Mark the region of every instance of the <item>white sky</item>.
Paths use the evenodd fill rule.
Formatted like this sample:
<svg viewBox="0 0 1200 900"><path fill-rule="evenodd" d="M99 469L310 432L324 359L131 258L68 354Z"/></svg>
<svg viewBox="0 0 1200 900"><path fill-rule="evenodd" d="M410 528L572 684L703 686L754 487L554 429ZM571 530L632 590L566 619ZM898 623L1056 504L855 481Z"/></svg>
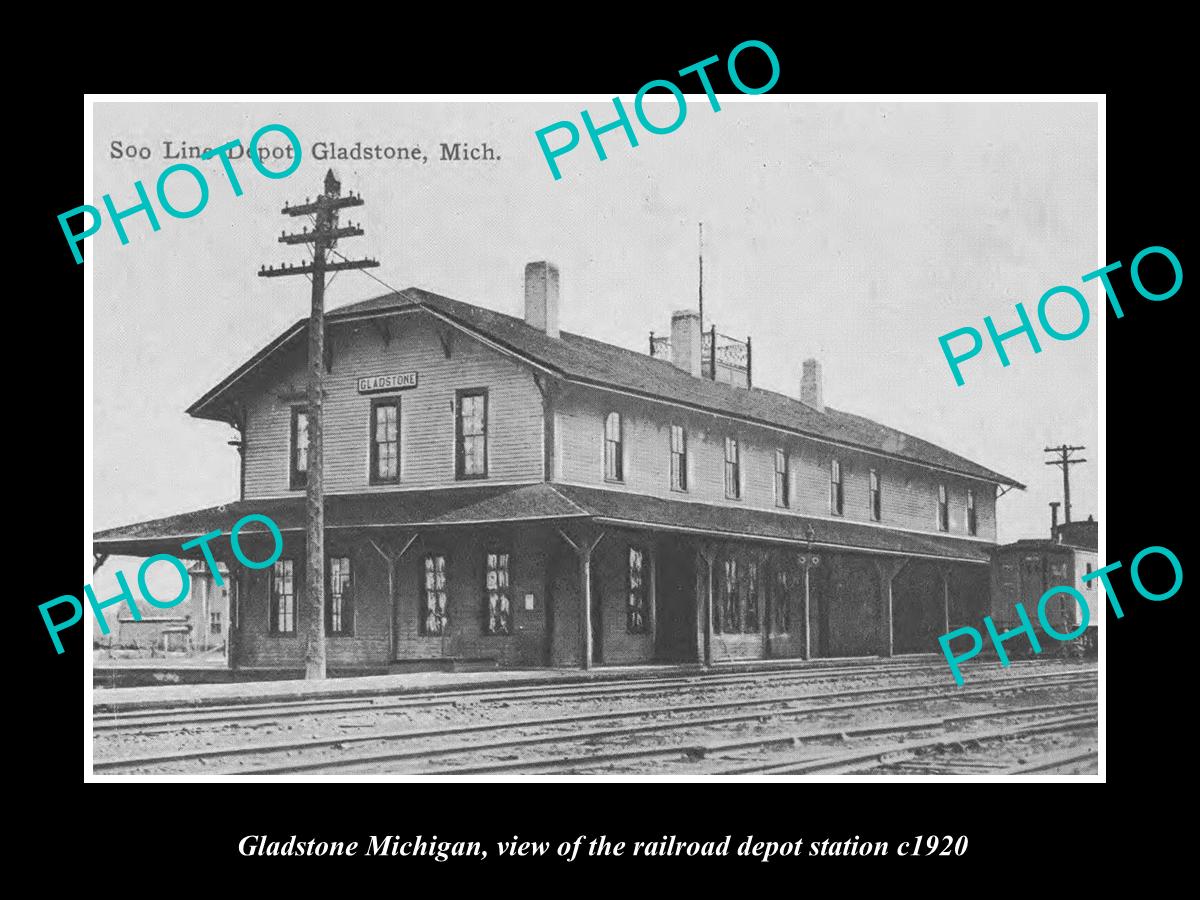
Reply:
<svg viewBox="0 0 1200 900"><path fill-rule="evenodd" d="M562 328L641 350L650 330L667 333L671 310L696 305L696 222L705 222L705 314L724 333L753 336L755 384L796 395L802 358L822 359L826 403L922 437L1030 485L998 502L1001 541L1047 533L1048 501L1061 499L1061 470L1043 465L1045 445L1086 444L1088 463L1071 469L1074 519L1096 512L1098 281L1086 287L1094 318L1084 336L1064 344L1039 334L1044 350L1035 356L1024 337L1007 342L1012 365L1003 369L990 349L964 365L966 386L955 386L937 336L992 315L1003 331L1018 324L1013 305L1022 300L1033 320L1041 293L1098 268L1096 111L1094 104L812 104L726 100L715 114L703 96L689 99L687 119L672 135L649 135L634 121L640 144L631 149L620 130L603 136L609 159L599 162L587 139L559 161L564 178L554 182L533 135L537 129L589 109L598 125L611 120L611 103L213 104L96 104L95 206L109 192L118 210L137 203L131 183L140 177L153 197L166 140L212 147L276 121L293 128L304 147L301 167L287 179L267 180L244 159L234 163L245 194L235 199L217 161L192 161L209 177L210 203L194 219L172 219L159 210L161 230L154 234L141 213L125 220L131 243L121 247L109 222L86 246L95 259L95 529L223 503L238 496L236 434L225 425L189 418L184 409L309 309L308 280L257 278L259 264L301 260L304 250L277 244L278 233L301 222L278 214L284 204L317 194L328 166L368 202L347 217L365 226L367 236L342 242L342 253L379 258L375 275L398 288L414 286L521 316L523 266L529 260L549 258L563 271ZM314 142L421 147L430 162L315 160ZM330 309L385 292L360 272L344 272L328 288ZM502 157L496 162L439 162L441 142L487 143ZM151 147L150 160L110 159L113 140ZM184 174L169 181L171 202L186 209L196 197ZM1050 319L1066 332L1079 321L1062 298ZM650 113L652 121L669 122L673 106Z"/></svg>

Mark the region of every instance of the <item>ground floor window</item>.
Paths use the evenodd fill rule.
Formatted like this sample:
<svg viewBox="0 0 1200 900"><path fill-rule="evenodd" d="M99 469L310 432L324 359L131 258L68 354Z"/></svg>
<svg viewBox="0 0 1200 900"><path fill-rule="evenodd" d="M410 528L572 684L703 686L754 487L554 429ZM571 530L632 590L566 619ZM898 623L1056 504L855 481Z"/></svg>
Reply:
<svg viewBox="0 0 1200 900"><path fill-rule="evenodd" d="M745 565L745 580L744 591L741 598L744 611L743 618L743 632L748 633L759 633L760 627L758 601L759 566L756 561L750 560Z"/></svg>
<svg viewBox="0 0 1200 900"><path fill-rule="evenodd" d="M719 587L718 600L713 611L713 628L715 633L739 633L741 629L740 611L738 607L739 581L739 570L737 560L730 558L723 561L721 581Z"/></svg>
<svg viewBox="0 0 1200 900"><path fill-rule="evenodd" d="M272 569L271 586L270 634L291 634L295 632L295 599L296 589L294 560L281 558L276 561Z"/></svg>
<svg viewBox="0 0 1200 900"><path fill-rule="evenodd" d="M769 598L769 626L772 632L780 634L788 634L791 627L791 595L797 580L793 574L785 566L776 566L770 587Z"/></svg>
<svg viewBox="0 0 1200 900"><path fill-rule="evenodd" d="M209 618L210 634L221 634L221 611L210 611Z"/></svg>
<svg viewBox="0 0 1200 900"><path fill-rule="evenodd" d="M353 617L351 603L351 566L349 557L330 557L329 562L329 587L326 608L327 634L353 634Z"/></svg>
<svg viewBox="0 0 1200 900"><path fill-rule="evenodd" d="M512 613L510 583L510 554L506 552L487 552L486 557L485 590L487 603L485 629L488 634L510 634L512 629Z"/></svg>
<svg viewBox="0 0 1200 900"><path fill-rule="evenodd" d="M447 593L446 558L444 554L431 553L425 555L423 559L421 591L421 608L419 612L419 633L423 635L440 635L444 633L447 622Z"/></svg>
<svg viewBox="0 0 1200 900"><path fill-rule="evenodd" d="M643 633L647 630L646 615L645 554L640 548L630 546L628 553L628 586L627 631L636 634Z"/></svg>

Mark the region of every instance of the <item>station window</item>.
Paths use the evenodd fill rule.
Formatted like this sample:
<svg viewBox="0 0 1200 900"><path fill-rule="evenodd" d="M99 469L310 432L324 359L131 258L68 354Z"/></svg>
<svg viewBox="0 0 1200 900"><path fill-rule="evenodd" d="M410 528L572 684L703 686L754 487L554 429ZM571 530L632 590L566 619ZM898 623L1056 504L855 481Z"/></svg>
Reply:
<svg viewBox="0 0 1200 900"><path fill-rule="evenodd" d="M966 506L967 528L969 534L973 536L977 534L977 522L975 500L975 493L973 489L968 489Z"/></svg>
<svg viewBox="0 0 1200 900"><path fill-rule="evenodd" d="M789 461L787 451L781 448L775 451L775 506L787 508L790 504L789 485Z"/></svg>
<svg viewBox="0 0 1200 900"><path fill-rule="evenodd" d="M644 551L630 545L628 555L628 587L627 632L636 634L645 633L647 629L646 612L645 556Z"/></svg>
<svg viewBox="0 0 1200 900"><path fill-rule="evenodd" d="M741 497L740 482L740 460L738 439L731 437L726 437L725 444L725 494L727 498L736 499Z"/></svg>
<svg viewBox="0 0 1200 900"><path fill-rule="evenodd" d="M758 601L759 567L756 561L747 561L745 568L746 572L743 597L742 595L743 611L742 620L744 633L759 633L760 627Z"/></svg>
<svg viewBox="0 0 1200 900"><path fill-rule="evenodd" d="M771 583L769 610L770 619L768 626L773 633L780 634L787 634L790 630L790 618L791 600L790 593L793 588L793 578L786 567L782 565L774 566L774 573Z"/></svg>
<svg viewBox="0 0 1200 900"><path fill-rule="evenodd" d="M605 480L618 482L623 481L623 456L622 423L620 414L614 411L609 413L605 421L604 450Z"/></svg>
<svg viewBox="0 0 1200 900"><path fill-rule="evenodd" d="M485 583L486 611L485 634L512 634L512 610L510 580L510 556L508 552L490 551L485 554Z"/></svg>
<svg viewBox="0 0 1200 900"><path fill-rule="evenodd" d="M869 505L871 518L875 521L881 521L881 487L880 478L877 470L871 468L869 482Z"/></svg>
<svg viewBox="0 0 1200 900"><path fill-rule="evenodd" d="M681 425L671 425L671 488L680 491L688 490L687 481L687 439L686 432Z"/></svg>
<svg viewBox="0 0 1200 900"><path fill-rule="evenodd" d="M306 488L307 482L309 447L308 418L306 406L294 406L291 410L290 444L291 448L289 468L289 487L294 490Z"/></svg>
<svg viewBox="0 0 1200 900"><path fill-rule="evenodd" d="M830 479L830 510L832 514L842 515L844 510L844 499L842 475L839 461L835 459L831 461Z"/></svg>
<svg viewBox="0 0 1200 900"><path fill-rule="evenodd" d="M421 597L421 607L419 611L419 634L424 635L440 635L444 633L447 622L447 593L446 558L443 554L431 553L424 556L422 566Z"/></svg>
<svg viewBox="0 0 1200 900"><path fill-rule="evenodd" d="M456 420L456 474L459 479L487 477L487 441L488 395L485 389L460 390L457 394L458 414Z"/></svg>
<svg viewBox="0 0 1200 900"><path fill-rule="evenodd" d="M294 634L296 629L295 611L296 593L294 560L281 558L276 561L272 569L271 586L271 597L269 630L270 634Z"/></svg>
<svg viewBox="0 0 1200 900"><path fill-rule="evenodd" d="M949 531L949 526L948 507L947 490L945 484L938 484L938 498L937 521L938 529L942 531Z"/></svg>
<svg viewBox="0 0 1200 900"><path fill-rule="evenodd" d="M326 634L353 634L352 584L350 558L346 557L330 557L328 563L328 593L326 607Z"/></svg>
<svg viewBox="0 0 1200 900"><path fill-rule="evenodd" d="M222 613L219 611L210 611L209 616L209 621L210 633L219 635L222 630Z"/></svg>
<svg viewBox="0 0 1200 900"><path fill-rule="evenodd" d="M1085 590L1094 590L1095 579L1084 582ZM1086 565L1086 570L1085 575L1090 575L1093 571L1093 566L1089 561Z"/></svg>
<svg viewBox="0 0 1200 900"><path fill-rule="evenodd" d="M713 629L715 633L739 633L741 629L738 601L739 589L739 575L737 560L731 558L724 560L718 601L713 609Z"/></svg>
<svg viewBox="0 0 1200 900"><path fill-rule="evenodd" d="M392 397L372 400L372 407L371 473L370 482L374 484L398 483L400 479L400 399Z"/></svg>

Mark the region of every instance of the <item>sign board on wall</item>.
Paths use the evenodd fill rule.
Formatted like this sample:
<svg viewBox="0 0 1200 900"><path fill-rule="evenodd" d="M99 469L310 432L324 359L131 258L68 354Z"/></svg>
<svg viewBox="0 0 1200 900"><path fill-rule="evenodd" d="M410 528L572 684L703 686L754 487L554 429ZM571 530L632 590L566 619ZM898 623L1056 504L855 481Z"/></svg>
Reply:
<svg viewBox="0 0 1200 900"><path fill-rule="evenodd" d="M397 390L416 388L418 383L418 373L414 371L404 373L363 377L357 380L357 389L360 394L366 394L379 393Z"/></svg>

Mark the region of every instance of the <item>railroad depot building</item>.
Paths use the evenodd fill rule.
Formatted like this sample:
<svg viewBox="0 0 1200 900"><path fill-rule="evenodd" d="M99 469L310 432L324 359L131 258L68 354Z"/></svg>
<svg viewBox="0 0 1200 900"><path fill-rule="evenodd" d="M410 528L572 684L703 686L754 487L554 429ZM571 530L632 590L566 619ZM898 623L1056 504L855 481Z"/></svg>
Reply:
<svg viewBox="0 0 1200 900"><path fill-rule="evenodd" d="M544 261L525 267L525 320L413 288L329 311L325 367L326 626L329 670L359 671L454 660L511 666L556 666L783 657L814 658L938 651L937 636L960 624L976 624L989 608L989 549L996 545L996 496L1019 483L933 444L823 404L820 365L809 359L798 373L799 399L752 387L749 346L704 329L696 311L674 313L669 339L652 338L650 355L559 331L559 272ZM284 552L270 569L251 570L230 557L227 537L212 544L230 573L229 659L233 668L300 668L304 660L304 492L308 460L305 405L307 319L296 323L188 408L194 417L229 423L240 432L241 500L94 534L96 554L180 554L180 544L259 512L272 518L283 532ZM241 544L251 559L270 556L270 540L257 552L247 529Z"/></svg>

